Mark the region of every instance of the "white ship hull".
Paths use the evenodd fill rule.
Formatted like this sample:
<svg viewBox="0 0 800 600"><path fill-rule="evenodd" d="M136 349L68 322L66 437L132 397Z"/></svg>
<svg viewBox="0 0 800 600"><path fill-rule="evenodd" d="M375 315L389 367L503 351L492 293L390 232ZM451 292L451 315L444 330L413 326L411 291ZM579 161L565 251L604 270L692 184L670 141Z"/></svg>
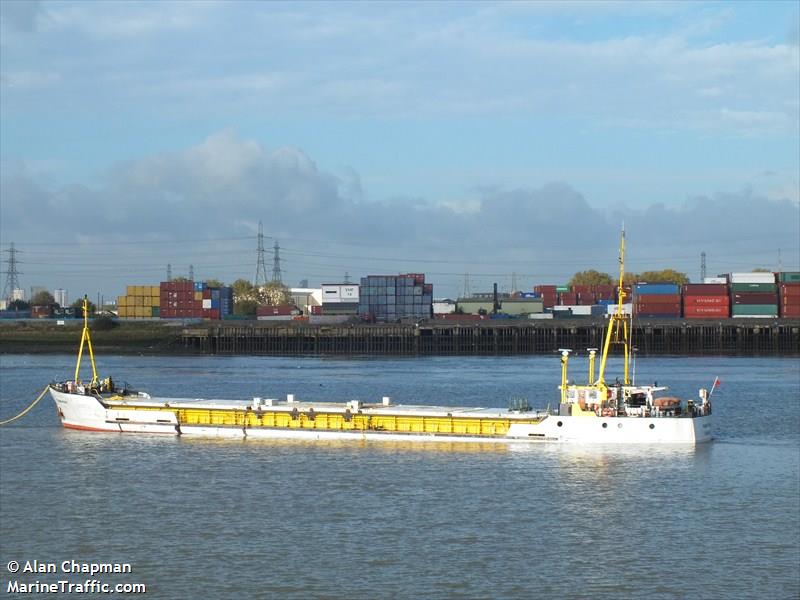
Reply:
<svg viewBox="0 0 800 600"><path fill-rule="evenodd" d="M457 434L442 432L407 432L372 430L220 425L213 423L188 423L179 421L177 410L184 407L196 410L224 408L242 413L250 410L248 402L198 401L175 399L128 399L123 402L101 402L94 396L63 392L50 388L63 426L70 429L123 433L142 433L221 438L336 440L373 440L419 442L479 442L524 443L541 442L583 444L695 444L711 440L711 415L672 417L614 417L539 415L537 422L521 422L526 413L512 413L504 409L487 409L435 407L376 406L363 408L359 414L396 415L401 418L441 417L456 414L461 417L475 419L506 419L511 423L502 435ZM337 410L344 412L344 405L305 402L274 408L285 412L299 408L306 414Z"/></svg>

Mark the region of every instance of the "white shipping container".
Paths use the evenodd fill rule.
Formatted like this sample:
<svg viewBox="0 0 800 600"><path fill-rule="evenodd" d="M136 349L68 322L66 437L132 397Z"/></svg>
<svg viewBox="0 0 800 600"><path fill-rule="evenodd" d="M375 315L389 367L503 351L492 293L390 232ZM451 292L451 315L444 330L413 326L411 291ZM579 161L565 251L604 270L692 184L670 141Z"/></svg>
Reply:
<svg viewBox="0 0 800 600"><path fill-rule="evenodd" d="M727 278L723 277L706 277L703 281L704 284L726 284L728 283Z"/></svg>
<svg viewBox="0 0 800 600"><path fill-rule="evenodd" d="M558 306L554 306L553 309L555 311L570 311L574 315L578 315L587 316L592 314L592 305L562 305Z"/></svg>
<svg viewBox="0 0 800 600"><path fill-rule="evenodd" d="M205 309L211 309L212 307L212 300L210 299L203 299L202 302L202 308Z"/></svg>
<svg viewBox="0 0 800 600"><path fill-rule="evenodd" d="M632 303L627 303L622 305L623 314L630 315L632 314ZM617 312L618 304L611 304L607 306L607 314L611 315Z"/></svg>
<svg viewBox="0 0 800 600"><path fill-rule="evenodd" d="M748 272L750 273L730 273L730 279L731 283L775 283L775 277L774 273Z"/></svg>
<svg viewBox="0 0 800 600"><path fill-rule="evenodd" d="M554 318L553 313L531 313L529 316L530 319L542 320L547 319L552 319Z"/></svg>

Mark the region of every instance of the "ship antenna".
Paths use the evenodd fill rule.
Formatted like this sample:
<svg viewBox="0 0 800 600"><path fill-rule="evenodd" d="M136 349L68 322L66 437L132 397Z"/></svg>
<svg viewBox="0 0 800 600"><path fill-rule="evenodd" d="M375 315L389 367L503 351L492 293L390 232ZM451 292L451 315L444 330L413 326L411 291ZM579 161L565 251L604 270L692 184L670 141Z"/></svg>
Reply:
<svg viewBox="0 0 800 600"><path fill-rule="evenodd" d="M74 378L75 384L79 383L79 377L84 345L85 343L88 347L93 377L89 386L94 388L98 383L98 377L93 352L88 321L88 298L85 294L82 305L84 320L84 325L79 349Z"/></svg>

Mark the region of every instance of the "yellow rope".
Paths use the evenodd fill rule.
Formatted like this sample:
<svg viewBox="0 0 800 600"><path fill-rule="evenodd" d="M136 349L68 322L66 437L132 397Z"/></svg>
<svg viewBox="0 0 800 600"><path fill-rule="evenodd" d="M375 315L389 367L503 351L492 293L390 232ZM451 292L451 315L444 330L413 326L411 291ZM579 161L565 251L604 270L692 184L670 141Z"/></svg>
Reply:
<svg viewBox="0 0 800 600"><path fill-rule="evenodd" d="M12 422L22 417L26 414L44 397L50 387L47 385L37 399L32 402L27 408L17 415L11 418L6 420L0 421L0 426L2 426Z"/></svg>

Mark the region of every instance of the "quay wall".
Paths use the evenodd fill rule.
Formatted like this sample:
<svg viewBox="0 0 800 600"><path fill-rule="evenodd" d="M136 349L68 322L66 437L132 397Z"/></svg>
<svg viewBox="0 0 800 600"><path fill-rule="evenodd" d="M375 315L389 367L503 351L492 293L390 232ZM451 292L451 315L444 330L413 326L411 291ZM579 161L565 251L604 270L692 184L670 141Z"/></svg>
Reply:
<svg viewBox="0 0 800 600"><path fill-rule="evenodd" d="M381 355L389 356L549 354L566 347L583 354L587 348L603 348L606 321L561 320L556 323L505 322L453 323L312 325L300 323L264 324L259 323L215 324L184 328L181 337L182 349L189 353L232 355ZM640 355L800 355L800 320L725 319L721 321L669 320L638 321L632 328L632 343Z"/></svg>

